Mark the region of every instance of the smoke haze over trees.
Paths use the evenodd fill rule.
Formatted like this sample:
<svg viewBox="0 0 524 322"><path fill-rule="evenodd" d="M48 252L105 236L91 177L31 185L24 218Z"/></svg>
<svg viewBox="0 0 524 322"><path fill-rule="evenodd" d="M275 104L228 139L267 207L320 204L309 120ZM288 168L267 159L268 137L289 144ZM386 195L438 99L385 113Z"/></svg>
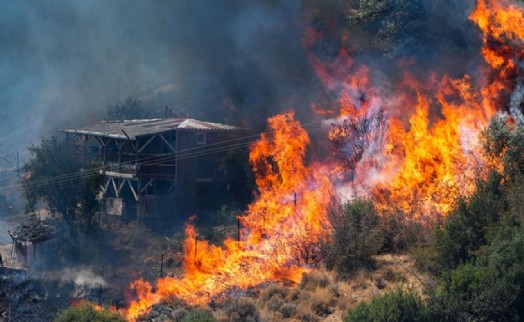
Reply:
<svg viewBox="0 0 524 322"><path fill-rule="evenodd" d="M253 2L234 0L220 1L161 1L133 2L119 0L79 2L61 1L50 3L32 1L0 3L0 85L3 89L0 99L1 144L6 148L22 148L57 128L88 123L103 118L103 110L126 97L140 99L154 108L168 104L176 115L247 126L259 130L263 129L266 118L284 110L295 109L301 119L311 117L310 103L326 93L310 67L306 52L312 50L316 56L327 60L345 44L340 35L327 37L317 42L314 48L304 48L302 40L305 25L330 32L330 28L348 29L352 32L350 42L358 48L368 44L368 39L356 37L344 1L294 1L277 2L268 0ZM467 27L468 4L451 0L442 0L434 3L417 6L415 13L410 6L401 6L393 10L401 19L395 27L384 23L378 27L371 16L355 11L361 19L372 18L367 26L370 36L388 40L392 46L382 49L400 56L409 53L419 59L419 64L444 65L433 57L442 57L442 51L462 58L441 68L459 72L468 67L462 60L470 60L479 45L473 41L471 31ZM384 56L362 55L357 59L371 60L393 78L397 72L385 69ZM351 6L373 11L373 3L369 1L351 1ZM412 28L416 36L402 34L405 28Z"/></svg>
<svg viewBox="0 0 524 322"><path fill-rule="evenodd" d="M294 92L296 97L307 96L307 84L311 79L300 44L299 16L301 9L299 1L288 1L279 4L269 1L250 3L233 0L220 2L202 1L167 1L133 2L119 0L110 2L102 1L76 2L62 1L47 3L34 1L22 2L3 2L0 6L0 50L1 64L0 84L3 89L0 99L3 132L13 132L13 138L24 144L33 141L42 133L73 123L87 123L99 117L102 109L127 96L148 100L155 104L168 104L176 110L184 110L193 117L235 123L246 117L246 113L260 117L260 122L284 105L289 107L296 104L288 100L289 92ZM22 131L31 128L26 137Z"/></svg>

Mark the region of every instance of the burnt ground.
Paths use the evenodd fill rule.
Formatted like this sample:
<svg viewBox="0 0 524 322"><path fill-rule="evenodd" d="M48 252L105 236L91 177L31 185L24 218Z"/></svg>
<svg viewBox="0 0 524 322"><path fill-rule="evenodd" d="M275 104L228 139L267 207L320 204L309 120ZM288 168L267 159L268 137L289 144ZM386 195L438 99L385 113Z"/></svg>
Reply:
<svg viewBox="0 0 524 322"><path fill-rule="evenodd" d="M181 256L181 234L168 238L155 233L143 226L135 223L127 224L117 221L107 222L92 232L79 234L76 238L62 237L43 251L34 253L29 251L27 263L14 251L8 239L3 238L0 250L5 268L0 268L0 321L52 321L68 306L83 299L106 306L125 307L126 298L132 297L129 287L130 282L139 278L153 281L160 276L162 254L164 259L162 270L163 275L175 274L180 270ZM0 217L0 222L4 232L27 220L30 215L19 214Z"/></svg>

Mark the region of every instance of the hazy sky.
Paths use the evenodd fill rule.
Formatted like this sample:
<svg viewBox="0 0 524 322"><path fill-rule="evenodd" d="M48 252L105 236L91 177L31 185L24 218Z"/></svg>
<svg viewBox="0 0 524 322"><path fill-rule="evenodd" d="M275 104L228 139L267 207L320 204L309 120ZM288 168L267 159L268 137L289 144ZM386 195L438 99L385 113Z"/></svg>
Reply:
<svg viewBox="0 0 524 322"><path fill-rule="evenodd" d="M24 146L51 130L65 126L94 121L106 106L126 96L139 97L150 94L151 90L167 84L176 90L160 98L176 109L184 108L189 110L192 116L220 121L238 122L241 118L252 117L265 118L280 108L291 92L296 92L296 98L305 93L310 74L300 41L300 27L301 1L241 1L165 0L143 1L126 0L54 1L14 1L0 0L0 125L2 137L0 143L5 147L14 144ZM236 119L224 117L224 106L235 111ZM235 103L218 106L228 97Z"/></svg>
<svg viewBox="0 0 524 322"><path fill-rule="evenodd" d="M309 115L311 102L318 88L318 80L311 69L302 41L305 25L329 29L333 26L347 27L345 0L313 1L291 0L282 1L268 0L150 0L18 1L0 0L0 150L22 149L57 128L93 122L99 118L103 109L128 96L148 99L153 107L167 104L177 111L184 110L192 117L213 121L247 125L262 130L266 117L293 107L299 117ZM460 73L477 48L471 49L476 30L466 20L472 1L436 0L431 2L422 1L424 7L413 17L420 17L415 31L420 37L410 38L398 55L416 56L418 71L442 69ZM389 70L391 62L366 53L357 53L357 58L391 78L397 77L398 69ZM336 53L341 44L335 31L312 49ZM303 8L304 3L316 3L317 8Z"/></svg>

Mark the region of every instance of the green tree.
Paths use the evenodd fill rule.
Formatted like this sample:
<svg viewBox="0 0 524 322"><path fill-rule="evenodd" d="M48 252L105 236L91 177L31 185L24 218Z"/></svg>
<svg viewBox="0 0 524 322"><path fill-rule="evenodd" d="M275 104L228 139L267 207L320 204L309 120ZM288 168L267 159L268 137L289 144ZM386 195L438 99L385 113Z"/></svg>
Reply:
<svg viewBox="0 0 524 322"><path fill-rule="evenodd" d="M487 180L479 180L477 184L477 191L468 200L464 199L459 200L457 208L450 213L442 229L436 231L436 248L439 255L439 261L442 269L451 269L462 263L467 262L483 246L487 244L489 230L497 224L506 208L505 194L502 184L502 177L496 172L492 171Z"/></svg>
<svg viewBox="0 0 524 322"><path fill-rule="evenodd" d="M485 155L492 161L496 163L501 162L504 168L503 174L506 180L513 181L524 175L524 125L511 123L506 118L494 117L486 130L482 132L482 137L484 144Z"/></svg>
<svg viewBox="0 0 524 322"><path fill-rule="evenodd" d="M143 101L135 98L129 97L119 101L113 105L111 105L107 108L105 118L108 120L121 120L142 119L146 119L152 117L153 113L146 105Z"/></svg>
<svg viewBox="0 0 524 322"><path fill-rule="evenodd" d="M494 118L488 128L482 133L485 155L494 167L488 167L488 178L478 180L476 191L473 195L460 200L456 209L452 211L441 229L437 231L435 246L441 274L438 287L430 297L428 306L431 319L445 321L515 321L524 316L524 238L523 213L521 203L521 197L524 192L524 129L523 125L513 124L502 118Z"/></svg>
<svg viewBox="0 0 524 322"><path fill-rule="evenodd" d="M326 261L328 266L334 268L341 273L346 274L350 273L358 268L371 266L373 262L371 256L376 255L384 244L384 240L379 217L377 212L372 202L365 200L358 200L339 205L332 208L329 215L331 224L333 228L332 243L328 248L329 255Z"/></svg>
<svg viewBox="0 0 524 322"><path fill-rule="evenodd" d="M478 256L448 272L444 273L441 277L441 281L436 293L430 302L431 313L434 318L439 320L470 321L474 320L487 321L515 321L524 314L524 251L524 228L518 219L506 216L497 227L491 230L492 235L488 243L478 251Z"/></svg>
<svg viewBox="0 0 524 322"><path fill-rule="evenodd" d="M102 177L95 164L88 165L85 169L78 153L73 145L60 141L54 136L48 139L43 138L40 144L29 147L30 159L22 168L26 175L22 183L23 190L27 201L28 210L34 210L36 203L40 200L44 201L52 213L61 214L64 220L69 224L73 224L77 218L77 211L80 207L81 218L86 227L90 227L92 223L92 216L98 209L98 202L96 198L99 191Z"/></svg>
<svg viewBox="0 0 524 322"><path fill-rule="evenodd" d="M391 53L403 46L407 42L412 39L419 39L423 37L421 29L424 18L423 3L419 0L349 0L351 8L347 17L350 24L363 24L372 37L380 42L380 47L384 48L386 53Z"/></svg>

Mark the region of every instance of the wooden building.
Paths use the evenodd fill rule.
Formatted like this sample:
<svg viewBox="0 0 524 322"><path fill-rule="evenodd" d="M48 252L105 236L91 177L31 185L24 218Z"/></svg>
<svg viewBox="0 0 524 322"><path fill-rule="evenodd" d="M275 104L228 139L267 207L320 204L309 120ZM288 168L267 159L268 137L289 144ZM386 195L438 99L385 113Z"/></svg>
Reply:
<svg viewBox="0 0 524 322"><path fill-rule="evenodd" d="M138 220L172 215L174 211L194 212L215 206L214 197L223 186L220 182L219 168L224 155L234 149L242 146L241 142L247 130L232 126L183 118L168 118L101 122L90 126L79 128L63 129L69 141L77 145L83 153L86 162L97 161L103 166L105 177L102 192L106 213L110 215L118 215L130 220L134 219Z"/></svg>

